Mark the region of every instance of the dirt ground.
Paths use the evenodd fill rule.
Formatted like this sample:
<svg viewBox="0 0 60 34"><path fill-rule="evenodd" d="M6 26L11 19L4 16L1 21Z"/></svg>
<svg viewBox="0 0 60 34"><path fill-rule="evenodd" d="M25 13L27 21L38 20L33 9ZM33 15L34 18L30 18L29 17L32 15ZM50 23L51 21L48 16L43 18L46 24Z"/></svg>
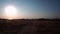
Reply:
<svg viewBox="0 0 60 34"><path fill-rule="evenodd" d="M0 34L60 34L60 21L56 20L58 21L54 20L6 20L0 19Z"/></svg>

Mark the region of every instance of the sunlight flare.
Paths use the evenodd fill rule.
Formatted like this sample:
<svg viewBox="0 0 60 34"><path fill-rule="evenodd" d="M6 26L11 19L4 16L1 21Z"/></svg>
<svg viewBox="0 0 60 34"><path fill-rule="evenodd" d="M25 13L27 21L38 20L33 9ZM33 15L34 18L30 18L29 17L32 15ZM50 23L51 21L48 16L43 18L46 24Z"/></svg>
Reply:
<svg viewBox="0 0 60 34"><path fill-rule="evenodd" d="M8 19L13 19L17 18L18 13L16 7L14 6L6 6L4 9L5 17Z"/></svg>

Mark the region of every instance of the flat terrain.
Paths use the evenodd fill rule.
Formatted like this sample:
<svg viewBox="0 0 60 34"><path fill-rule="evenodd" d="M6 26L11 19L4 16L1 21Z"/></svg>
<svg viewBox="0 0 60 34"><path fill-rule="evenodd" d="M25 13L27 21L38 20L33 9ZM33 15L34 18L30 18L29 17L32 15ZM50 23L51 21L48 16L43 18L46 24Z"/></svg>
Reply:
<svg viewBox="0 0 60 34"><path fill-rule="evenodd" d="M11 20L4 19L0 19L0 34L60 34L60 20L44 20L32 19L23 19Z"/></svg>

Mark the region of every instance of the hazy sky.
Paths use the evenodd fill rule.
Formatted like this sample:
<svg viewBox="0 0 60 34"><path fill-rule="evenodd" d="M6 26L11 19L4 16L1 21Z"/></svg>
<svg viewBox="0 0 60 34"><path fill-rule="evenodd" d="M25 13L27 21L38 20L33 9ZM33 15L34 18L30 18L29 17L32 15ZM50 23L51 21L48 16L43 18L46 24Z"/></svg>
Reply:
<svg viewBox="0 0 60 34"><path fill-rule="evenodd" d="M60 18L60 1L58 0L0 0L0 17L2 17L2 15L4 11L3 11L5 6L10 5L12 5L16 7L18 11L19 15L19 18L56 18L54 17Z"/></svg>

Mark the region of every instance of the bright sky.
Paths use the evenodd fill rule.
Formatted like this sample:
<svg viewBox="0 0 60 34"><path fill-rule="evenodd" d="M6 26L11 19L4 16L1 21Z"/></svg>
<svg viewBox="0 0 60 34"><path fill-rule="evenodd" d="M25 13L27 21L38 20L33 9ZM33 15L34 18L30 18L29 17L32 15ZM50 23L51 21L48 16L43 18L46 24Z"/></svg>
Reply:
<svg viewBox="0 0 60 34"><path fill-rule="evenodd" d="M54 17L60 18L60 0L0 0L0 17L4 18L2 16L2 14L4 14L4 7L8 6L9 5L15 6L15 7L18 11L18 18L56 18ZM4 16L5 16L6 15L4 15Z"/></svg>

